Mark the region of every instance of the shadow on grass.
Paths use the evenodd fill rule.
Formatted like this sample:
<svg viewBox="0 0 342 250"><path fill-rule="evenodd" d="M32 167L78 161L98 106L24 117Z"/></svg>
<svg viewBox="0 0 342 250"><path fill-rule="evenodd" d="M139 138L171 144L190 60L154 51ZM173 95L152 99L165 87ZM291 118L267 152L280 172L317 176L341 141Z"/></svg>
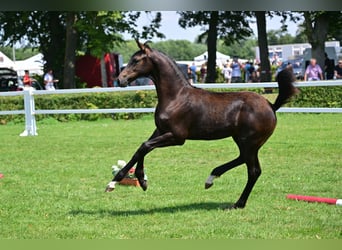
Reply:
<svg viewBox="0 0 342 250"><path fill-rule="evenodd" d="M129 210L88 210L90 211L80 209L78 210L73 210L69 213L74 216L81 215L96 215L104 217L105 216L135 216L152 214L159 213L163 213L167 214L168 213L185 212L199 210L216 210L218 211L229 210L230 207L232 207L233 203L226 203L206 202L201 203L194 203L175 206L161 207L153 208L149 209Z"/></svg>

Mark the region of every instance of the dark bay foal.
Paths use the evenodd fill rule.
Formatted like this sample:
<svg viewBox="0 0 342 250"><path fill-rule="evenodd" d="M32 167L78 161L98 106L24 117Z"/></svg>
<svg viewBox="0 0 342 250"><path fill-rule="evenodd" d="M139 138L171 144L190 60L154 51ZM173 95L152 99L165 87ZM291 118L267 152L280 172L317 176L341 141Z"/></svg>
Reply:
<svg viewBox="0 0 342 250"><path fill-rule="evenodd" d="M261 172L258 156L258 152L260 148L272 134L276 126L276 111L294 95L299 91L293 85L294 78L291 70L284 70L278 74L279 95L273 105L263 97L253 92L232 92L222 93L212 92L197 88L188 83L187 79L174 61L164 54L156 50L151 49L148 45L137 42L140 50L133 55L128 64L118 77L119 85L124 88L130 82L139 77L148 77L152 79L156 87L158 102L155 113L155 121L156 129L148 140L141 145L127 164L114 178L108 185L106 189L107 192L114 190L116 183L122 180L128 171L137 163L135 173L143 190L147 190L147 183L144 179L144 156L155 148L179 145L183 145L186 139L197 140L214 140L231 136L238 146L240 154L237 158L213 169L205 184L205 188L210 188L213 184L213 180L233 168L245 163L248 171L248 181L238 201L234 204L233 208L244 208L248 198Z"/></svg>

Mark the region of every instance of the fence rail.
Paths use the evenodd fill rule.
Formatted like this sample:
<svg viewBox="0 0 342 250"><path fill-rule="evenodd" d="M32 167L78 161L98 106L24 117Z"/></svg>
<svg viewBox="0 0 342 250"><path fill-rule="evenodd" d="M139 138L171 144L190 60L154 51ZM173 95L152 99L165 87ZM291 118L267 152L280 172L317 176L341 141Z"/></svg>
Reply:
<svg viewBox="0 0 342 250"><path fill-rule="evenodd" d="M56 110L35 110L34 97L35 95L64 94L87 93L116 92L130 91L147 90L155 90L155 85L149 85L147 86L135 86L124 88L97 88L75 89L67 89L51 91L45 90L41 90L27 89L23 91L11 92L1 92L0 96L18 96L22 95L24 100L24 110L8 110L0 111L0 115L14 115L25 114L25 131L19 135L23 136L32 136L37 135L35 115L44 114L82 114L105 113L150 113L155 111L155 108L131 108L109 109L78 109ZM278 84L274 82L268 83L247 83L225 84L220 83L212 84L195 84L196 87L207 89L218 89L255 88L278 88ZM342 108L297 108L295 107L291 108L283 107L276 112L285 112L324 113L342 113ZM328 81L300 82L294 84L298 87L338 86L342 86L342 80L338 80L336 81Z"/></svg>

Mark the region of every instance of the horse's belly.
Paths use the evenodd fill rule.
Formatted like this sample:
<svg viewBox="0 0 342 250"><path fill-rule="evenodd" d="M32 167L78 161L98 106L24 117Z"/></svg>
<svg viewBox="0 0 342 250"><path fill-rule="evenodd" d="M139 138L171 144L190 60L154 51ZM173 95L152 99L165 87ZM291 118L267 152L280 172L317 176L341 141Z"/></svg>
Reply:
<svg viewBox="0 0 342 250"><path fill-rule="evenodd" d="M232 136L232 132L233 132L232 128L224 126L219 127L219 126L215 128L211 127L203 127L195 129L191 129L189 135L188 139L195 140L211 140L220 139Z"/></svg>

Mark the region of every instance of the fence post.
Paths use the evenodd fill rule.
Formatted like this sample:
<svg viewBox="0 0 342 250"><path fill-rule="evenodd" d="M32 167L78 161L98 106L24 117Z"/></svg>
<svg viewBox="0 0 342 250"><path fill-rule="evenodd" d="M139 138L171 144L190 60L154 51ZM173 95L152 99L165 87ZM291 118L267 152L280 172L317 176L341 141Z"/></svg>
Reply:
<svg viewBox="0 0 342 250"><path fill-rule="evenodd" d="M24 91L24 100L25 120L25 130L19 135L22 136L34 136L38 135L36 131L35 109L34 97L33 92L33 88L25 88Z"/></svg>

